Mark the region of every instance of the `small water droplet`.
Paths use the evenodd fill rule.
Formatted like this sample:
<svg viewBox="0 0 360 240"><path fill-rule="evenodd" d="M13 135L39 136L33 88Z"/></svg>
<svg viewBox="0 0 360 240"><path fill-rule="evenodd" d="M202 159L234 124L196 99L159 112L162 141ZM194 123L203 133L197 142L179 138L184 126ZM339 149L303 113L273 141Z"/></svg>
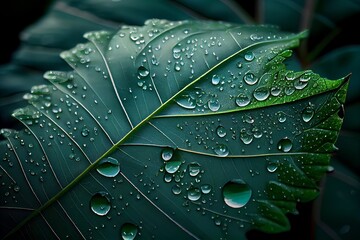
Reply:
<svg viewBox="0 0 360 240"><path fill-rule="evenodd" d="M88 136L90 131L89 130L86 126L84 126L81 131L81 135L85 137Z"/></svg>
<svg viewBox="0 0 360 240"><path fill-rule="evenodd" d="M173 49L173 56L175 59L179 59L181 55L180 56L181 50L179 47L175 46Z"/></svg>
<svg viewBox="0 0 360 240"><path fill-rule="evenodd" d="M212 77L211 81L213 85L218 85L219 84L221 79L220 78L218 75L214 74Z"/></svg>
<svg viewBox="0 0 360 240"><path fill-rule="evenodd" d="M161 156L164 161L168 161L172 158L174 151L172 148L166 147L168 148L164 148L161 153Z"/></svg>
<svg viewBox="0 0 360 240"><path fill-rule="evenodd" d="M216 132L218 136L222 138L226 136L227 132L226 134L226 129L224 127L220 125L220 126L217 127Z"/></svg>
<svg viewBox="0 0 360 240"><path fill-rule="evenodd" d="M223 190L222 191L224 201L229 207L236 208L240 208L246 205L249 201L251 197L252 193L250 186L241 179L235 179L228 182L223 186Z"/></svg>
<svg viewBox="0 0 360 240"><path fill-rule="evenodd" d="M254 85L258 80L253 73L248 72L248 73L245 74L243 78L245 82L249 85Z"/></svg>
<svg viewBox="0 0 360 240"><path fill-rule="evenodd" d="M267 165L267 168L268 172L272 173L276 171L278 167L278 162L276 161L269 161Z"/></svg>
<svg viewBox="0 0 360 240"><path fill-rule="evenodd" d="M229 152L228 147L226 145L222 144L218 144L214 149L214 152L219 156L224 157L228 156Z"/></svg>
<svg viewBox="0 0 360 240"><path fill-rule="evenodd" d="M142 78L147 77L149 74L150 73L148 69L143 66L140 66L138 69L138 73L141 79Z"/></svg>
<svg viewBox="0 0 360 240"><path fill-rule="evenodd" d="M138 231L138 227L135 225L131 223L124 223L121 227L120 232L121 230L121 236L123 240L134 240L137 235Z"/></svg>
<svg viewBox="0 0 360 240"><path fill-rule="evenodd" d="M195 187L191 187L188 191L187 195L188 199L192 201L196 201L200 199L201 195L201 192L199 188Z"/></svg>
<svg viewBox="0 0 360 240"><path fill-rule="evenodd" d="M193 177L198 175L200 172L201 167L200 164L196 162L193 162L188 165L188 169L189 175Z"/></svg>
<svg viewBox="0 0 360 240"><path fill-rule="evenodd" d="M277 112L278 118L278 120L280 123L284 123L285 122L287 118L285 113L281 111Z"/></svg>
<svg viewBox="0 0 360 240"><path fill-rule="evenodd" d="M177 184L173 186L172 189L173 194L177 195L181 193L181 191L182 191L180 186Z"/></svg>
<svg viewBox="0 0 360 240"><path fill-rule="evenodd" d="M94 194L91 199L90 202L90 206L92 211L96 214L100 216L104 216L105 215L110 211L111 207L110 201L108 197L108 193L104 192L99 192L95 194Z"/></svg>
<svg viewBox="0 0 360 240"><path fill-rule="evenodd" d="M255 57L254 53L252 52L248 52L244 55L244 59L247 61L252 61Z"/></svg>
<svg viewBox="0 0 360 240"><path fill-rule="evenodd" d="M304 122L308 122L313 118L314 114L315 113L313 108L311 106L307 106L302 112L302 115L301 115Z"/></svg>
<svg viewBox="0 0 360 240"><path fill-rule="evenodd" d="M259 101L263 101L267 99L269 97L270 93L269 89L266 87L260 87L256 89L255 89L253 93L253 96Z"/></svg>
<svg viewBox="0 0 360 240"><path fill-rule="evenodd" d="M201 188L201 192L204 194L209 194L212 190L212 186L209 184L204 184L199 188Z"/></svg>
<svg viewBox="0 0 360 240"><path fill-rule="evenodd" d="M292 142L291 140L287 138L285 138L281 139L278 143L277 148L278 146L278 150L285 152L289 152L292 148Z"/></svg>
<svg viewBox="0 0 360 240"><path fill-rule="evenodd" d="M250 99L246 94L242 93L241 93L236 97L235 101L237 106L242 107L246 106L250 103Z"/></svg>
<svg viewBox="0 0 360 240"><path fill-rule="evenodd" d="M97 168L98 173L99 173L104 176L109 177L115 177L120 171L120 166L119 162L115 158L109 157L106 158L101 160L98 165Z"/></svg>

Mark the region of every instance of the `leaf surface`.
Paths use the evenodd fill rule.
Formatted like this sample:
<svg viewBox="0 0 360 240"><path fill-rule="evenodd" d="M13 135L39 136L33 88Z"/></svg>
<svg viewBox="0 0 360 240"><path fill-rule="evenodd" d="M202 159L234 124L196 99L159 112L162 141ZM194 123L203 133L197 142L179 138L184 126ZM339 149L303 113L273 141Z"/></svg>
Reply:
<svg viewBox="0 0 360 240"><path fill-rule="evenodd" d="M347 77L329 81L308 70L296 72L289 70L283 62L306 34L285 33L273 26L242 25L211 21L186 21L172 22L151 18L142 26L123 26L117 32L107 31L88 32L84 36L88 41L62 53L61 57L72 67L73 72L49 71L43 74L50 84L34 86L24 97L30 103L27 107L16 110L13 115L26 126L22 131L3 129L2 133L8 140L1 142L1 168L2 186L1 213L6 220L0 234L6 238L27 239L71 238L80 239L107 239L114 236L120 239L168 239L170 235L180 239L245 239L246 230L257 229L271 233L289 230L288 213L296 213L296 202L313 200L318 194L317 182L327 170L330 154L336 149L334 145L342 123L342 111L348 84Z"/></svg>

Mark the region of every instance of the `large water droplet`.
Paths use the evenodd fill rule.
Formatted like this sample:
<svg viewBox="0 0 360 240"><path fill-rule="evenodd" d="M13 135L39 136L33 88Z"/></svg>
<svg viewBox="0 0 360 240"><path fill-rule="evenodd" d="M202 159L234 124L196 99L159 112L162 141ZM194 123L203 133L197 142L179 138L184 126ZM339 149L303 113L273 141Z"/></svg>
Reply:
<svg viewBox="0 0 360 240"><path fill-rule="evenodd" d="M175 100L178 105L186 109L195 109L196 107L196 101L195 99L190 97L185 97L185 96Z"/></svg>
<svg viewBox="0 0 360 240"><path fill-rule="evenodd" d="M313 108L311 106L307 106L302 112L302 118L304 122L308 122L313 118L314 114L315 113Z"/></svg>
<svg viewBox="0 0 360 240"><path fill-rule="evenodd" d="M181 54L181 49L179 47L175 46L173 49L173 56L175 59L179 59L181 55L180 52Z"/></svg>
<svg viewBox="0 0 360 240"><path fill-rule="evenodd" d="M220 125L220 126L217 127L216 132L218 136L222 138L226 136L227 132L226 134L226 129L224 127Z"/></svg>
<svg viewBox="0 0 360 240"><path fill-rule="evenodd" d="M172 148L166 147L168 148L164 148L161 153L161 156L164 161L168 161L172 158L174 151Z"/></svg>
<svg viewBox="0 0 360 240"><path fill-rule="evenodd" d="M241 179L235 179L230 181L225 184L222 191L224 200L227 205L233 208L240 208L246 205L249 201L251 197L252 193L252 191L248 184L246 183Z"/></svg>
<svg viewBox="0 0 360 240"><path fill-rule="evenodd" d="M258 78L256 78L254 74L249 72L250 73L246 73L243 78L245 82L249 85L253 85L257 82Z"/></svg>
<svg viewBox="0 0 360 240"><path fill-rule="evenodd" d="M270 91L272 96L279 96L281 92L281 88L277 86L273 86Z"/></svg>
<svg viewBox="0 0 360 240"><path fill-rule="evenodd" d="M211 80L213 85L218 85L219 84L221 79L220 78L218 75L215 74L213 75Z"/></svg>
<svg viewBox="0 0 360 240"><path fill-rule="evenodd" d="M188 191L187 195L188 199L192 201L196 201L200 199L201 195L201 192L199 188L195 187L191 187Z"/></svg>
<svg viewBox="0 0 360 240"><path fill-rule="evenodd" d="M54 83L62 83L68 81L70 79L67 74L66 72L54 71L47 71L43 76L44 78L49 80Z"/></svg>
<svg viewBox="0 0 360 240"><path fill-rule="evenodd" d="M235 101L238 106L241 107L247 106L250 102L250 98L245 94L244 93L240 93L236 98Z"/></svg>
<svg viewBox="0 0 360 240"><path fill-rule="evenodd" d="M141 79L142 78L143 78L149 75L149 70L143 66L140 66L138 69L138 73Z"/></svg>
<svg viewBox="0 0 360 240"><path fill-rule="evenodd" d="M215 112L219 110L220 108L220 104L217 98L213 98L208 101L208 106L210 110Z"/></svg>
<svg viewBox="0 0 360 240"><path fill-rule="evenodd" d="M115 158L109 157L106 158L101 160L98 165L97 167L97 171L102 175L108 177L115 177L120 171L120 166L119 162Z"/></svg>
<svg viewBox="0 0 360 240"><path fill-rule="evenodd" d="M214 149L214 152L219 156L224 157L228 156L229 152L228 147L226 145L222 144L218 144Z"/></svg>
<svg viewBox="0 0 360 240"><path fill-rule="evenodd" d="M138 230L137 226L131 223L124 223L121 227L121 236L123 240L133 240L137 236Z"/></svg>
<svg viewBox="0 0 360 240"><path fill-rule="evenodd" d="M255 89L253 93L253 95L258 101L262 101L266 100L269 96L270 95L270 91L269 91L268 87L260 87L256 89Z"/></svg>
<svg viewBox="0 0 360 240"><path fill-rule="evenodd" d="M285 152L289 152L292 148L292 142L291 140L287 138L285 138L281 139L278 143L277 148L278 146L278 150Z"/></svg>
<svg viewBox="0 0 360 240"><path fill-rule="evenodd" d="M188 165L188 169L189 175L193 177L198 175L200 172L200 168L201 170L200 164L196 162L193 162Z"/></svg>
<svg viewBox="0 0 360 240"><path fill-rule="evenodd" d="M173 186L172 189L173 194L177 195L181 193L181 191L182 191L180 186L176 184L176 185Z"/></svg>
<svg viewBox="0 0 360 240"><path fill-rule="evenodd" d="M181 162L180 160L174 160L170 161L167 161L165 164L165 168L166 172L171 174L174 173L180 168Z"/></svg>
<svg viewBox="0 0 360 240"><path fill-rule="evenodd" d="M105 215L110 211L111 207L110 201L108 197L108 193L104 192L99 192L95 194L94 194L91 199L90 202L90 206L92 211L96 214L100 216L104 216Z"/></svg>

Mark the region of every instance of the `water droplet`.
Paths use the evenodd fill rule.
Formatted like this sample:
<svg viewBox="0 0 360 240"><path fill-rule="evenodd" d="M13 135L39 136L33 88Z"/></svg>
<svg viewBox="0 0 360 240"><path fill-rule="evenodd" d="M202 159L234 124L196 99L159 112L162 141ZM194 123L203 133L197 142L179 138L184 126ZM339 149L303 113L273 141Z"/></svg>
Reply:
<svg viewBox="0 0 360 240"><path fill-rule="evenodd" d="M209 194L212 190L212 186L209 184L204 184L199 188L201 188L201 192L204 194Z"/></svg>
<svg viewBox="0 0 360 240"><path fill-rule="evenodd" d="M247 94L241 93L236 97L235 101L237 105L237 106L242 107L247 106L250 102L250 98L246 95Z"/></svg>
<svg viewBox="0 0 360 240"><path fill-rule="evenodd" d="M240 130L240 138L243 143L247 145L251 143L253 140L253 136L252 134L248 134L245 128L244 128Z"/></svg>
<svg viewBox="0 0 360 240"><path fill-rule="evenodd" d="M214 149L214 152L219 156L224 157L228 156L229 152L228 147L226 145L222 144L218 144Z"/></svg>
<svg viewBox="0 0 360 240"><path fill-rule="evenodd" d="M99 173L104 176L109 177L115 177L120 171L120 166L119 162L115 158L109 157L106 158L101 160L98 165L97 168L98 173Z"/></svg>
<svg viewBox="0 0 360 240"><path fill-rule="evenodd" d="M105 215L110 211L111 207L110 201L107 195L109 194L105 192L99 192L92 196L92 197L90 201L90 206L92 211L96 214L100 216L104 216Z"/></svg>
<svg viewBox="0 0 360 240"><path fill-rule="evenodd" d="M187 195L188 199L192 201L196 201L200 199L201 195L201 192L199 188L195 187L191 187L188 191Z"/></svg>
<svg viewBox="0 0 360 240"><path fill-rule="evenodd" d="M89 130L86 126L84 126L81 131L81 135L85 137L88 136L90 131Z"/></svg>
<svg viewBox="0 0 360 240"><path fill-rule="evenodd" d="M280 123L284 123L285 122L287 118L285 113L281 111L277 112L278 118L278 120Z"/></svg>
<svg viewBox="0 0 360 240"><path fill-rule="evenodd" d="M254 85L258 80L253 73L248 72L248 73L245 74L243 78L245 82L249 85Z"/></svg>
<svg viewBox="0 0 360 240"><path fill-rule="evenodd" d="M147 77L149 74L149 70L143 66L140 66L138 69L138 73L141 79L142 78Z"/></svg>
<svg viewBox="0 0 360 240"><path fill-rule="evenodd" d="M263 101L267 99L269 97L270 93L269 89L266 87L260 87L256 89L255 89L253 93L253 96L259 101Z"/></svg>
<svg viewBox="0 0 360 240"><path fill-rule="evenodd" d="M291 81L295 79L296 77L294 72L292 71L290 71L286 73L285 76L286 79Z"/></svg>
<svg viewBox="0 0 360 240"><path fill-rule="evenodd" d="M279 96L281 92L281 88L280 88L277 86L273 86L270 91L272 96Z"/></svg>
<svg viewBox="0 0 360 240"><path fill-rule="evenodd" d="M161 153L161 156L164 161L168 161L172 158L174 151L172 148L166 147L168 148L164 148Z"/></svg>
<svg viewBox="0 0 360 240"><path fill-rule="evenodd" d="M181 189L179 185L177 184L173 186L172 189L173 194L177 195L181 193L182 190Z"/></svg>
<svg viewBox="0 0 360 240"><path fill-rule="evenodd" d="M189 175L193 177L198 175L200 172L200 168L201 170L200 164L196 162L193 162L188 165L188 169Z"/></svg>
<svg viewBox="0 0 360 240"><path fill-rule="evenodd" d="M196 100L193 98L187 97L184 97L177 99L176 102L178 105L186 109L195 109L196 107Z"/></svg>
<svg viewBox="0 0 360 240"><path fill-rule="evenodd" d="M165 164L165 168L166 172L171 174L174 173L180 168L181 162L180 160L174 160L170 161L167 161Z"/></svg>
<svg viewBox="0 0 360 240"><path fill-rule="evenodd" d="M213 85L218 85L219 84L221 79L220 78L218 75L215 74L213 75L211 80Z"/></svg>
<svg viewBox="0 0 360 240"><path fill-rule="evenodd" d="M175 59L179 59L181 55L180 56L181 50L179 47L175 46L173 49L173 56Z"/></svg>
<svg viewBox="0 0 360 240"><path fill-rule="evenodd" d="M244 55L244 59L247 61L252 61L255 57L254 53L252 52L248 52Z"/></svg>
<svg viewBox="0 0 360 240"><path fill-rule="evenodd" d="M252 193L252 191L249 185L242 180L240 179L235 179L230 181L225 184L222 191L223 195L223 198L225 202L229 207L236 208L240 208L246 205L249 201L251 197Z"/></svg>
<svg viewBox="0 0 360 240"><path fill-rule="evenodd" d="M42 76L46 79L49 80L54 83L62 83L68 81L70 79L67 74L66 72L54 71L48 71Z"/></svg>
<svg viewBox="0 0 360 240"><path fill-rule="evenodd" d="M278 162L276 161L269 161L267 165L267 168L268 172L272 173L276 171L278 167Z"/></svg>
<svg viewBox="0 0 360 240"><path fill-rule="evenodd" d="M307 106L302 112L302 118L304 122L308 122L313 118L314 114L315 113L313 108L311 106Z"/></svg>
<svg viewBox="0 0 360 240"><path fill-rule="evenodd" d="M216 132L218 136L222 138L226 136L227 132L226 134L226 129L224 127L220 125L220 126L217 127Z"/></svg>
<svg viewBox="0 0 360 240"><path fill-rule="evenodd" d="M210 110L215 112L219 110L220 108L220 104L217 98L213 98L208 101L208 106Z"/></svg>
<svg viewBox="0 0 360 240"><path fill-rule="evenodd" d="M277 148L278 146L278 150L285 152L289 152L292 148L292 142L291 140L287 138L285 138L281 139L278 143Z"/></svg>
<svg viewBox="0 0 360 240"><path fill-rule="evenodd" d="M124 223L121 227L121 236L123 240L133 240L137 236L138 230L137 226L131 223Z"/></svg>

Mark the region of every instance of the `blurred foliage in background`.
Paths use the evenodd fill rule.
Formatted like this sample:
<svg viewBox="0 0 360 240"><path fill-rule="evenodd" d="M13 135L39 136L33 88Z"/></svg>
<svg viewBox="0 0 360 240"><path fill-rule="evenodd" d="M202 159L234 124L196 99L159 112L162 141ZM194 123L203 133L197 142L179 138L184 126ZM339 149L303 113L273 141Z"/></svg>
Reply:
<svg viewBox="0 0 360 240"><path fill-rule="evenodd" d="M71 48L84 40L83 33L93 30L117 30L122 24L142 25L147 18L162 18L170 20L201 19L218 20L249 24L276 24L284 31L298 32L308 28L309 36L297 51L291 64L298 69L310 69L327 78L336 79L351 73L350 85L345 110L345 121L337 143L338 150L332 159L333 168L322 181L323 190L321 196L314 202L298 205L299 216L288 216L292 222L292 231L269 236L255 231L248 233L249 239L294 239L343 240L358 239L360 235L360 160L360 123L358 119L360 112L360 40L358 36L357 23L360 16L360 0L268 0L246 1L217 0L69 0L15 0L2 8L1 21L5 27L2 31L2 48L0 58L0 128L21 128L18 122L11 118L11 111L26 104L22 97L34 85L43 83L43 73L48 70L69 70L68 66L59 56L60 52Z"/></svg>

